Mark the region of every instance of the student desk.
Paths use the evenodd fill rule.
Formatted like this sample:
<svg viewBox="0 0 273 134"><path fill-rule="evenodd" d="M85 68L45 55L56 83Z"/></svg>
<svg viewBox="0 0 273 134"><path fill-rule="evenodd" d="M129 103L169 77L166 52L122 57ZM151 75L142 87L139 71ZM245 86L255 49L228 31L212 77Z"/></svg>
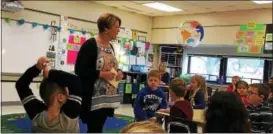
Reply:
<svg viewBox="0 0 273 134"><path fill-rule="evenodd" d="M193 117L193 121L198 123L200 125L204 125L205 122L204 117L204 110L195 109L193 110L194 114ZM164 116L170 116L170 114L168 113L160 112L156 112L156 114L166 117Z"/></svg>
<svg viewBox="0 0 273 134"><path fill-rule="evenodd" d="M203 128L204 124L205 124L204 115L204 110L199 110L195 109L197 110L193 110L194 114L193 117L193 121L197 123L198 127ZM165 119L165 123L164 127L167 132L168 121L169 123L169 118L167 118L171 115L168 113L160 112L156 112L156 114L160 115L158 116L163 116Z"/></svg>

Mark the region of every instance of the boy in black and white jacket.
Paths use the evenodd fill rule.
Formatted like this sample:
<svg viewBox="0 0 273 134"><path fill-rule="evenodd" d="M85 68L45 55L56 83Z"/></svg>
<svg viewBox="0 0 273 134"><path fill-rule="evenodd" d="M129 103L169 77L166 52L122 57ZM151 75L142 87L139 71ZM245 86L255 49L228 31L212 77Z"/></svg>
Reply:
<svg viewBox="0 0 273 134"><path fill-rule="evenodd" d="M40 57L36 65L35 65L26 70L26 71L19 79L16 83L16 89L24 107L28 116L32 121L32 132L45 133L51 132L54 133L60 133L64 132L69 133L76 133L80 132L79 125L79 116L81 108L81 96L82 90L81 83L78 77L72 74L67 73L63 71L55 70L51 70L46 64L49 60L45 57ZM33 79L39 75L42 70L44 78L41 83L39 91L40 95L44 102L40 101L33 95L32 91L29 86Z"/></svg>

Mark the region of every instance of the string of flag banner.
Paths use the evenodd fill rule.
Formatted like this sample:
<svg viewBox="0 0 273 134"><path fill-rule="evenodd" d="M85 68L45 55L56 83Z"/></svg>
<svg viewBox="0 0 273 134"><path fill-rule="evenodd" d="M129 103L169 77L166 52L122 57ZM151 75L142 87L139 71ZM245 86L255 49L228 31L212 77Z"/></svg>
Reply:
<svg viewBox="0 0 273 134"><path fill-rule="evenodd" d="M39 26L42 26L44 30L48 30L50 28L48 27L53 27L57 29L58 33L59 32L63 29L61 26L57 26L45 24L43 24L36 22L27 21L24 19L14 19L7 17L2 17L2 19L4 19L7 24L8 22L8 24L12 21L16 21L18 25L24 25L25 23L32 24L32 28L35 28ZM67 28L67 29L70 33L71 34L72 34L77 31L82 33L84 36L86 33L90 33L92 37L93 36L96 34L94 32L88 31L84 29L79 29Z"/></svg>

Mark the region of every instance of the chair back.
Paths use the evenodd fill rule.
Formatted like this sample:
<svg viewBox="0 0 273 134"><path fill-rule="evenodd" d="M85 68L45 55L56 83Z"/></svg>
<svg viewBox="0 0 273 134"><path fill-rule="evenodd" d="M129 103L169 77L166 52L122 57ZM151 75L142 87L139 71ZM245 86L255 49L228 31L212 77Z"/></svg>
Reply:
<svg viewBox="0 0 273 134"><path fill-rule="evenodd" d="M169 133L197 133L197 123L193 121L189 120L181 119L183 118L174 117L170 117L171 119L169 123L168 122L167 131Z"/></svg>

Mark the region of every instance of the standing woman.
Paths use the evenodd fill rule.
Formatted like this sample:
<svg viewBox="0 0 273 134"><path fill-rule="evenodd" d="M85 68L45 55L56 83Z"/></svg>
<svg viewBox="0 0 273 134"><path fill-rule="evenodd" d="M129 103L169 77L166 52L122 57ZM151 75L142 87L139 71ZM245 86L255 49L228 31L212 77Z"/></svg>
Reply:
<svg viewBox="0 0 273 134"><path fill-rule="evenodd" d="M81 118L84 123L87 124L88 129L87 133L102 133L104 124L107 118L114 115L114 109L118 108L120 104L120 99L119 92L117 88L110 84L110 81L114 80L118 81L122 79L123 75L121 71L118 71L118 64L117 60L114 55L114 50L110 42L111 40L115 40L117 37L121 23L121 19L113 14L107 13L102 15L97 19L97 24L99 31L98 37L88 39L82 46L78 54L75 66L75 73L79 76L81 80L83 85L82 108ZM117 71L116 74L111 71L113 70Z"/></svg>
<svg viewBox="0 0 273 134"><path fill-rule="evenodd" d="M165 64L167 63L161 62L158 67L158 71L160 72L161 76L161 81L165 83L164 84L168 85L170 81L170 76L168 72L166 72L167 65Z"/></svg>

